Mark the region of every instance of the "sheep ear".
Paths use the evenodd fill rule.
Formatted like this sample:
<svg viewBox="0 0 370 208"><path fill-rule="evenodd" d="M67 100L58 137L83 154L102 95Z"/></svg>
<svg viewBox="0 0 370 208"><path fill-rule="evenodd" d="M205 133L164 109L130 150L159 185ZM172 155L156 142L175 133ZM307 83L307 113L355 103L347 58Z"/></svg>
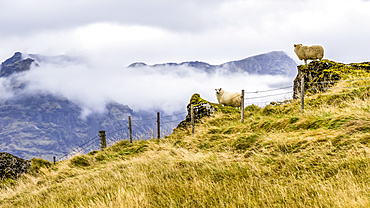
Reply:
<svg viewBox="0 0 370 208"><path fill-rule="evenodd" d="M298 45L294 44L294 48L295 47Z"/></svg>

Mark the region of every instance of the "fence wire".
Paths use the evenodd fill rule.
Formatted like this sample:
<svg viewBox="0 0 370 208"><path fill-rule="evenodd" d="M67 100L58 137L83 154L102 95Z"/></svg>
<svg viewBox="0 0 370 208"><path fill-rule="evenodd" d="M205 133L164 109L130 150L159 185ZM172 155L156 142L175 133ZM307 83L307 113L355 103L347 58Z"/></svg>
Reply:
<svg viewBox="0 0 370 208"><path fill-rule="evenodd" d="M293 92L291 91L289 92L279 93L271 95L259 96L258 97L244 98L246 100L254 99L263 98L276 96L281 95L290 94Z"/></svg>
<svg viewBox="0 0 370 208"><path fill-rule="evenodd" d="M267 90L263 90L253 91L245 92L246 94L257 93L269 92L274 91L285 89L288 89L293 87L293 85L289 86L278 88L271 89Z"/></svg>
<svg viewBox="0 0 370 208"><path fill-rule="evenodd" d="M157 117L149 117L151 118L136 119L132 119L131 122L136 124L131 125L132 128L140 128L140 133L136 133L133 137L134 141L144 137L151 136L155 136L157 129ZM77 154L85 154L91 151L95 150L100 149L100 139L99 135L98 135L91 138L62 156L56 161L62 161L68 159L73 156ZM128 124L119 124L118 123L119 127L112 127L106 130L105 131L107 143L109 145L121 140L128 140L128 134L129 128ZM161 137L165 136L167 133L172 132L168 129L171 129L177 124L185 118L172 119L187 114L187 113L178 113L170 115L160 116ZM146 123L146 122L151 120L154 122ZM123 121L128 123L128 120L121 120ZM145 123L139 123L144 121Z"/></svg>
<svg viewBox="0 0 370 208"><path fill-rule="evenodd" d="M342 80L330 81L314 82L308 82L308 84L318 84L316 83L324 84L337 83L342 82L346 82L359 81L370 80L370 78L362 78L364 79L360 79L346 80Z"/></svg>
<svg viewBox="0 0 370 208"><path fill-rule="evenodd" d="M358 86L344 87L337 87L329 88L331 87L321 88L313 87L309 88L314 90L315 89L318 90L316 89L325 90L342 89L355 89L359 88L370 87L370 85L362 85Z"/></svg>
<svg viewBox="0 0 370 208"><path fill-rule="evenodd" d="M99 142L99 135L96 136L92 138L75 148L71 151L61 157L60 157L58 161L61 161L67 159L72 156L76 154L83 154L87 152L91 149L93 148L91 147L97 144L95 144L98 140Z"/></svg>

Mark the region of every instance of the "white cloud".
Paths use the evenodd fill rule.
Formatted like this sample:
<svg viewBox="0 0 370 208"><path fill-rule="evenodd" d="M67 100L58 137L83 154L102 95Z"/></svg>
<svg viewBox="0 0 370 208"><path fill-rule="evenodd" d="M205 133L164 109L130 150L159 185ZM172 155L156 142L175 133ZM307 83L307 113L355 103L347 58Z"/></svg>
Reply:
<svg viewBox="0 0 370 208"><path fill-rule="evenodd" d="M213 102L217 102L214 89L222 87L224 90L240 92L243 88L247 91L252 91L269 89L269 85L277 85L290 82L289 78L273 76L253 76L246 73L228 75L221 72L211 75L192 68L182 67L171 67L153 68L149 67L139 68L113 68L109 69L91 68L83 64L63 66L52 64L39 64L41 65L25 73L19 79L28 82L27 93L37 93L42 92L50 93L57 96L62 96L80 105L83 109L83 114L86 115L90 112L103 112L107 103L114 101L129 106L135 110L149 110L160 109L169 113L185 110L190 98L194 93L198 93L204 98Z"/></svg>
<svg viewBox="0 0 370 208"><path fill-rule="evenodd" d="M9 79L4 78L0 78L0 101L6 100L11 98L15 95L14 94L11 87L11 80Z"/></svg>

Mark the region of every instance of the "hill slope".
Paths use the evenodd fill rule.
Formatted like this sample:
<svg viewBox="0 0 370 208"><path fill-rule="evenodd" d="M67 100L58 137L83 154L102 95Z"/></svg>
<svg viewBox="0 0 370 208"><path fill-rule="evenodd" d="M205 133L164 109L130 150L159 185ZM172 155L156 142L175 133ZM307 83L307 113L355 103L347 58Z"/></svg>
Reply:
<svg viewBox="0 0 370 208"><path fill-rule="evenodd" d="M171 135L159 141L155 139L130 143L126 141L121 141L101 152L96 151L60 162L55 165L35 159L32 164L33 171L17 181L9 180L1 183L0 194L0 206L51 207L370 207L370 86L370 73L365 70L357 70L341 75L342 82L334 83L331 90L318 94L309 94L306 98L305 113L301 114L299 100L293 100L281 105L272 104L262 108L252 105L245 108L245 122L240 124L240 111L228 107L219 109L214 116L202 118L196 125L194 136L189 129L178 129Z"/></svg>

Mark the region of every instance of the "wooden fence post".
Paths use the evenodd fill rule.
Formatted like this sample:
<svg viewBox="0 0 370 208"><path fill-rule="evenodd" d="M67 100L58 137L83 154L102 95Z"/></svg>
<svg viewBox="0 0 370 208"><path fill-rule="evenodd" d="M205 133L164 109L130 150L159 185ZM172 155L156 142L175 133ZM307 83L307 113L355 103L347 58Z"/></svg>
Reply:
<svg viewBox="0 0 370 208"><path fill-rule="evenodd" d="M301 112L303 115L304 111L304 89L305 91L304 86L304 77L302 73L301 84Z"/></svg>
<svg viewBox="0 0 370 208"><path fill-rule="evenodd" d="M192 130L192 134L194 134L194 122L195 124L194 119L194 107L192 103L191 105L191 122Z"/></svg>
<svg viewBox="0 0 370 208"><path fill-rule="evenodd" d="M56 163L56 156L53 156L53 160L55 166Z"/></svg>
<svg viewBox="0 0 370 208"><path fill-rule="evenodd" d="M241 93L241 108L240 106L241 112L241 123L245 122L244 121L244 88Z"/></svg>
<svg viewBox="0 0 370 208"><path fill-rule="evenodd" d="M157 138L159 141L160 137L160 114L161 113L157 112Z"/></svg>
<svg viewBox="0 0 370 208"><path fill-rule="evenodd" d="M132 143L132 131L131 118L132 117L128 116L129 128L129 133L130 143Z"/></svg>
<svg viewBox="0 0 370 208"><path fill-rule="evenodd" d="M99 131L100 142L101 150L103 150L107 147L106 142L106 138L105 131Z"/></svg>

